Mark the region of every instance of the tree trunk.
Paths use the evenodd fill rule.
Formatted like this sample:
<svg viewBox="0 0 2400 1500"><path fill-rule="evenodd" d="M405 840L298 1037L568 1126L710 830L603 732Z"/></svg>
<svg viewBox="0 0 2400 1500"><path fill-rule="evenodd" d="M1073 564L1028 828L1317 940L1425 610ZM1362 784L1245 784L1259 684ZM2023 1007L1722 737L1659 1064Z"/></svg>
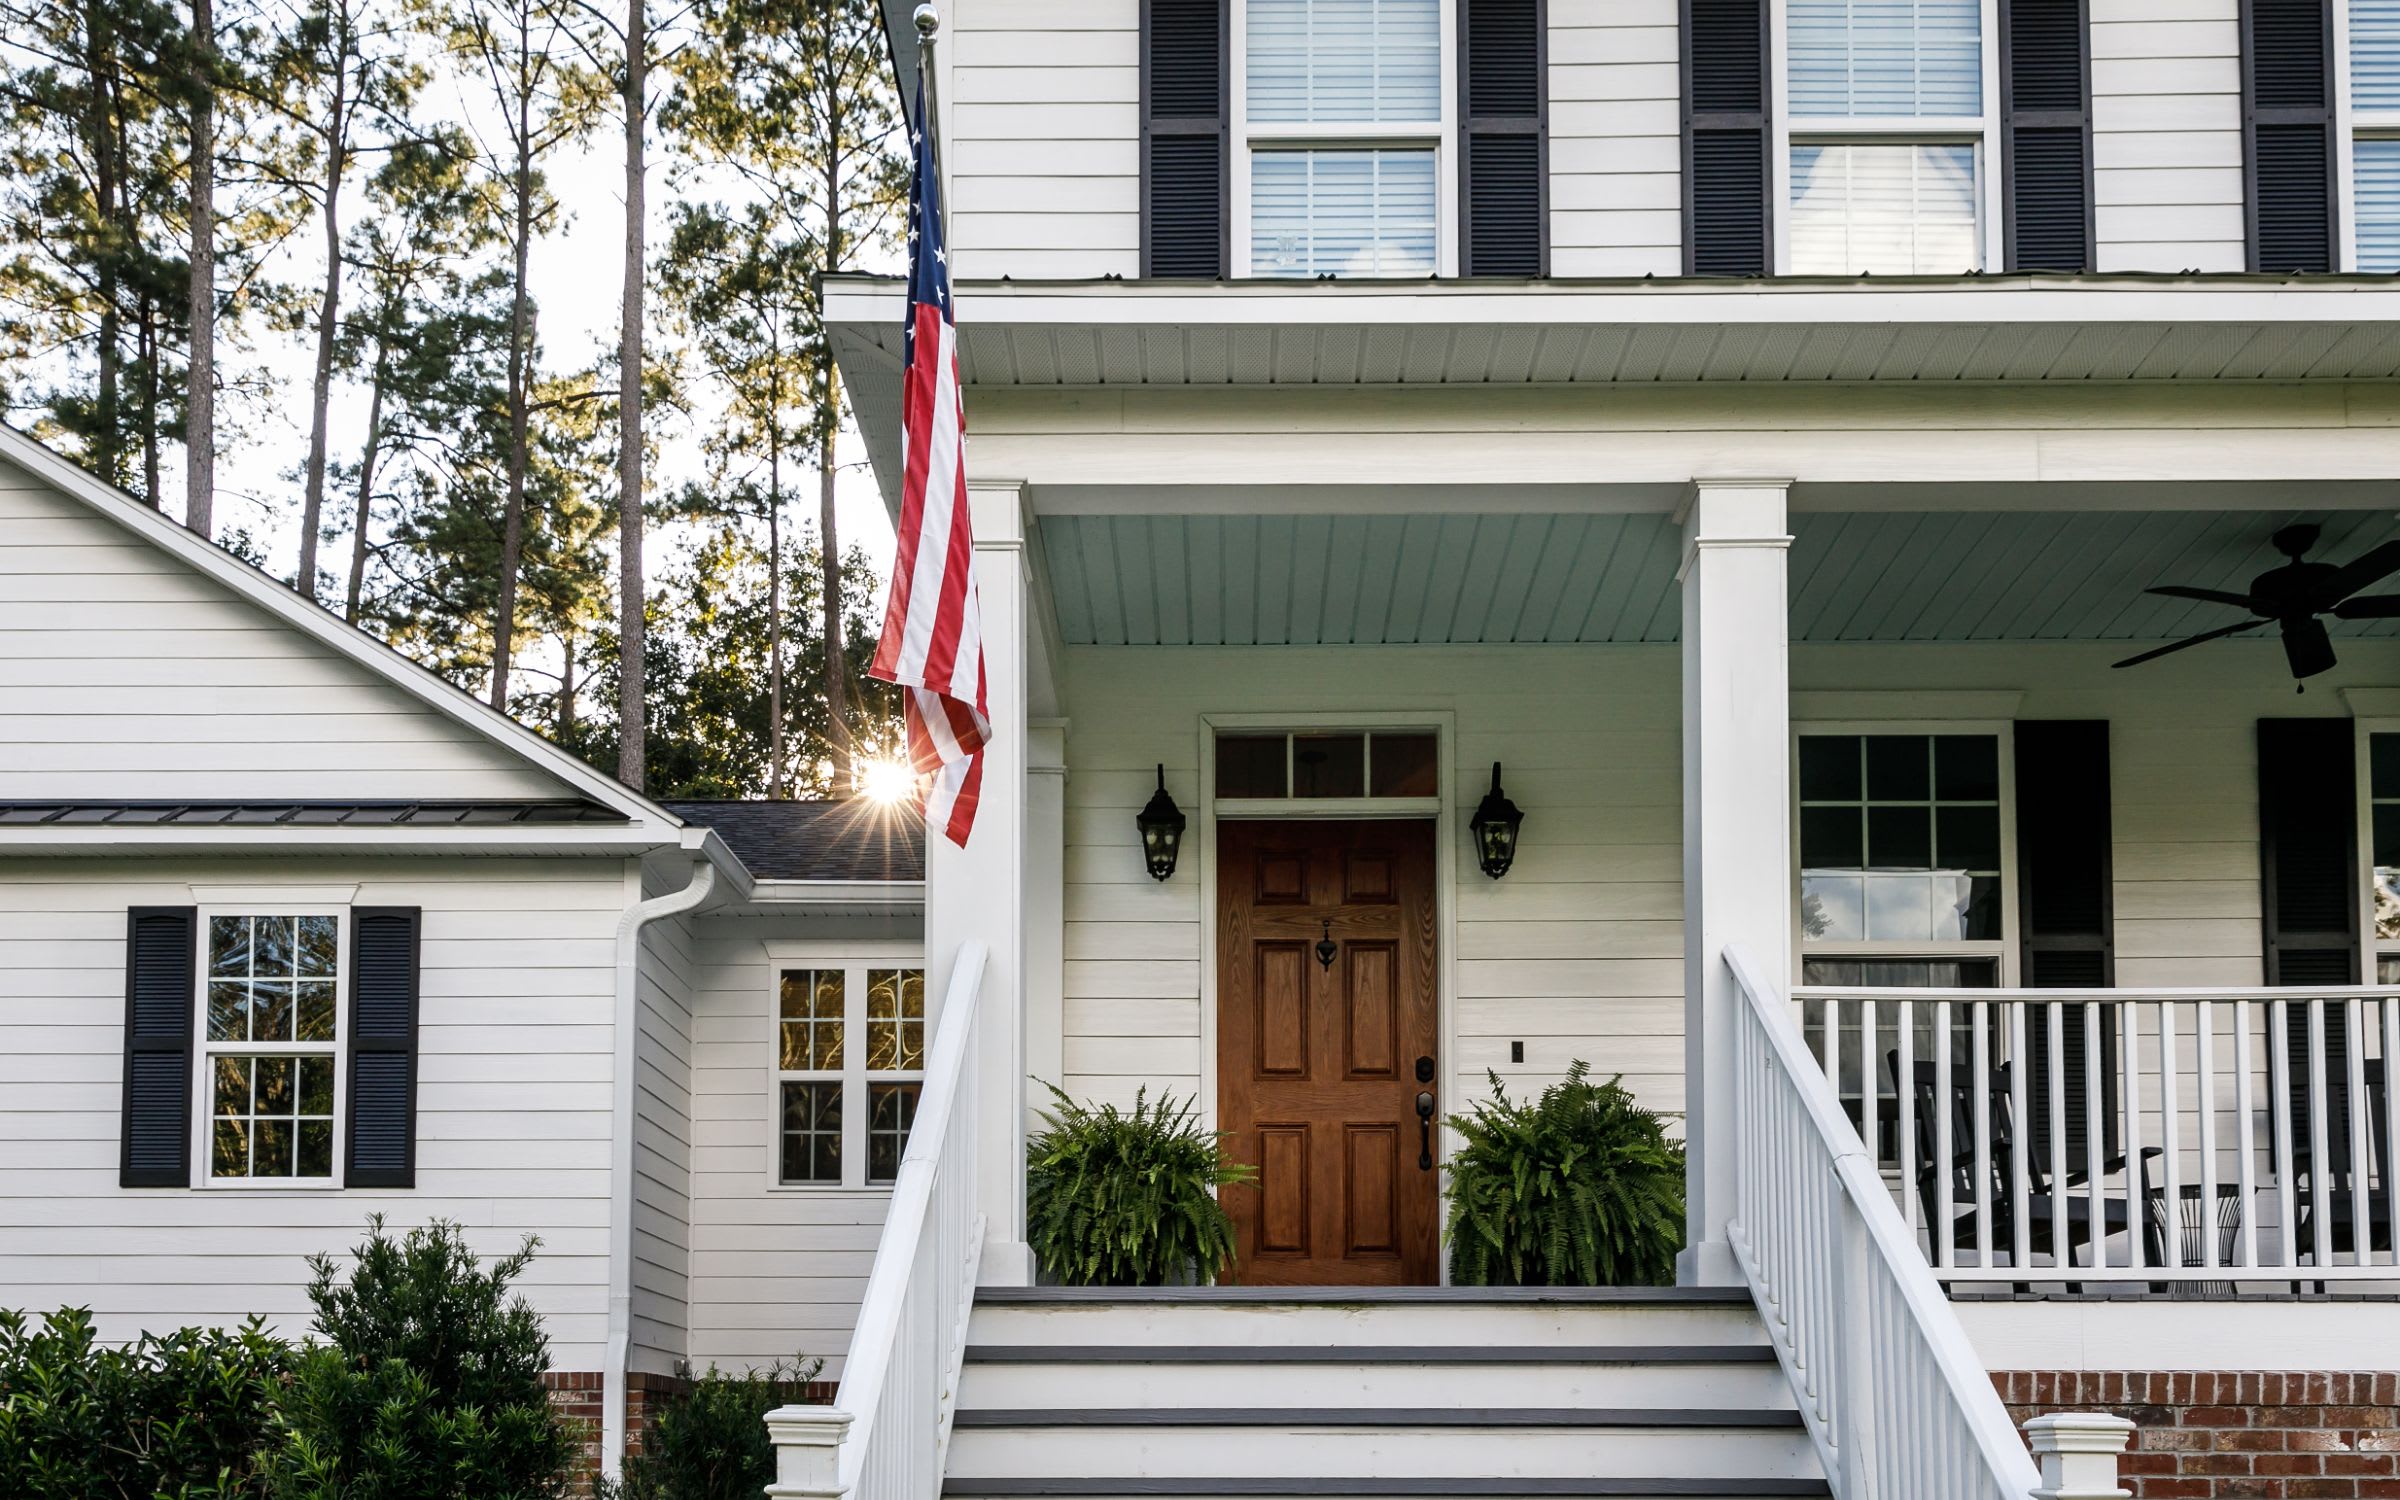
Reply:
<svg viewBox="0 0 2400 1500"><path fill-rule="evenodd" d="M297 586L302 595L314 601L318 596L317 563L327 463L330 388L335 360L342 266L339 209L341 188L346 172L346 123L348 68L344 39L337 37L334 93L328 121L327 158L322 215L326 265L319 312L312 392L310 439L306 468Z"/></svg>
<svg viewBox="0 0 2400 1500"><path fill-rule="evenodd" d="M513 219L513 272L508 381L509 440L499 586L494 622L490 701L493 707L506 712L520 567L524 543L524 492L528 465L530 306L528 279L534 188L532 180L530 90L521 89L517 98Z"/></svg>
<svg viewBox="0 0 2400 1500"><path fill-rule="evenodd" d="M782 501L780 475L780 412L771 413L770 438L770 494L768 510L769 624L770 639L769 678L770 752L769 797L782 797L787 793L786 744L784 704L784 646L780 524Z"/></svg>
<svg viewBox="0 0 2400 1500"><path fill-rule="evenodd" d="M570 631L561 639L562 661L556 709L555 731L559 744L569 744L575 725L576 696L575 687L576 645L574 636Z"/></svg>
<svg viewBox="0 0 2400 1500"><path fill-rule="evenodd" d="M91 106L86 124L94 166L94 216L105 234L117 228L120 190L118 138L112 101L115 82L110 0L88 0L85 27ZM95 402L96 445L90 456L93 468L107 483L121 485L126 481L120 403L122 319L120 280L114 250L103 248L97 258L97 295L100 302ZM154 484L142 496L155 509L162 500Z"/></svg>
<svg viewBox="0 0 2400 1500"><path fill-rule="evenodd" d="M161 403L161 366L162 354L158 311L154 297L144 292L138 304L136 318L137 361L141 374L141 414L140 421L144 495L155 497L162 493L159 415Z"/></svg>
<svg viewBox="0 0 2400 1500"><path fill-rule="evenodd" d="M645 786L646 706L644 677L645 589L643 555L644 521L643 383L644 347L646 38L643 0L628 0L624 45L625 209L620 364L620 740L618 780L637 791Z"/></svg>
<svg viewBox="0 0 2400 1500"><path fill-rule="evenodd" d="M828 345L822 356L822 400L819 412L819 529L824 581L822 631L828 716L828 738L835 789L846 789L852 776L852 748L847 716L849 701L842 609L843 599L842 561L836 511L836 451L839 422L839 383ZM838 87L829 85L824 165L826 230L824 270L838 270L842 253L841 164L842 112ZM832 38L833 19L827 15L828 45Z"/></svg>
<svg viewBox="0 0 2400 1500"><path fill-rule="evenodd" d="M385 357L379 346L373 378L365 441L362 451L344 619L354 625L359 618L363 591L363 580L368 552L374 470L379 453L386 378Z"/></svg>
<svg viewBox="0 0 2400 1500"><path fill-rule="evenodd" d="M213 32L213 0L192 0L195 59L191 118L190 209L190 344L186 396L187 489L184 525L204 538L213 539L214 467L214 185L216 50Z"/></svg>

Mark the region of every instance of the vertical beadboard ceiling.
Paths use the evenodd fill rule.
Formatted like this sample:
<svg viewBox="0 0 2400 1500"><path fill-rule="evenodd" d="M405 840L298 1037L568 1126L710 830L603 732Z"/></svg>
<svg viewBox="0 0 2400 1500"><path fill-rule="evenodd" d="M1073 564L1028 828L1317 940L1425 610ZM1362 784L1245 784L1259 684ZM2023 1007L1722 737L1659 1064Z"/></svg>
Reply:
<svg viewBox="0 0 2400 1500"><path fill-rule="evenodd" d="M1070 645L1209 645L1670 642L1679 636L1678 531L1664 514L1429 515L1052 515L1038 529L1061 632ZM2141 590L2160 582L2235 589L2282 560L2267 540L2280 525L2311 519L2325 528L2315 559L2342 562L2400 533L2392 511L2333 512L2003 512L1802 514L1794 518L1790 576L1793 639L1807 641L2152 640L2205 629L2237 618L2232 608L2145 596ZM2331 624L2337 636L2400 636L2400 620ZM2377 591L2400 593L2400 577Z"/></svg>

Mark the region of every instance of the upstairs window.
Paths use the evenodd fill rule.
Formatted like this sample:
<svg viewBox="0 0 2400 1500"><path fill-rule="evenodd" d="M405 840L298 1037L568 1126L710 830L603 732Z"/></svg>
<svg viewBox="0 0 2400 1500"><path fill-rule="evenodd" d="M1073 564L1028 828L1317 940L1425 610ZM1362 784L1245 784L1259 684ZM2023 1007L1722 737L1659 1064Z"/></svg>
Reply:
<svg viewBox="0 0 2400 1500"><path fill-rule="evenodd" d="M1259 276L1425 276L1443 270L1443 161L1451 148L1443 0L1237 0L1242 87L1237 91L1237 201L1246 208L1247 226L1233 237L1248 256L1248 274Z"/></svg>
<svg viewBox="0 0 2400 1500"><path fill-rule="evenodd" d="M2348 7L2348 34L2355 270L2367 272L2400 272L2400 0L2352 0Z"/></svg>
<svg viewBox="0 0 2400 1500"><path fill-rule="evenodd" d="M1979 0L1792 0L1786 9L1789 199L1787 269L1794 274L1949 274L1980 270L1986 263L1986 180L1992 122L1984 84L1985 24Z"/></svg>

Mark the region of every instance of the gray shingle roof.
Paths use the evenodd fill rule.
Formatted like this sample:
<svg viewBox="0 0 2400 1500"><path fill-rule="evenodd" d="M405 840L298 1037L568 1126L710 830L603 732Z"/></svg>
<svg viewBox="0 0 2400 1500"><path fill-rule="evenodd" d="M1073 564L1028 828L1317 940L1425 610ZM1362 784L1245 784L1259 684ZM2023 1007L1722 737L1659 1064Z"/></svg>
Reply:
<svg viewBox="0 0 2400 1500"><path fill-rule="evenodd" d="M669 801L664 804L679 817L714 830L758 879L838 881L920 881L924 874L924 837L922 820L915 810L858 799L843 801L784 801L750 800Z"/></svg>

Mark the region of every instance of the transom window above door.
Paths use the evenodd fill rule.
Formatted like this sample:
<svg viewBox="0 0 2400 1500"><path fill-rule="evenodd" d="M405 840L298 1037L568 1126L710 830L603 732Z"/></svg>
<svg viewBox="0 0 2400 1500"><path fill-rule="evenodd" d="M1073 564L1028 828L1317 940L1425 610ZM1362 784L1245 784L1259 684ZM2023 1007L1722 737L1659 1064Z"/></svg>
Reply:
<svg viewBox="0 0 2400 1500"><path fill-rule="evenodd" d="M1808 734L1798 738L1800 926L1804 958L1812 972L1822 958L1906 960L1911 967L1996 964L2005 931L2000 738L1990 733L1894 734Z"/></svg>
<svg viewBox="0 0 2400 1500"><path fill-rule="evenodd" d="M1440 795L1438 735L1430 731L1226 731L1215 739L1215 795L1221 799L1278 799L1428 798Z"/></svg>
<svg viewBox="0 0 2400 1500"><path fill-rule="evenodd" d="M1249 274L1260 276L1423 276L1440 270L1442 159L1446 127L1443 0L1237 0L1243 85L1236 95L1238 156L1247 181L1248 234L1235 239L1246 244Z"/></svg>

